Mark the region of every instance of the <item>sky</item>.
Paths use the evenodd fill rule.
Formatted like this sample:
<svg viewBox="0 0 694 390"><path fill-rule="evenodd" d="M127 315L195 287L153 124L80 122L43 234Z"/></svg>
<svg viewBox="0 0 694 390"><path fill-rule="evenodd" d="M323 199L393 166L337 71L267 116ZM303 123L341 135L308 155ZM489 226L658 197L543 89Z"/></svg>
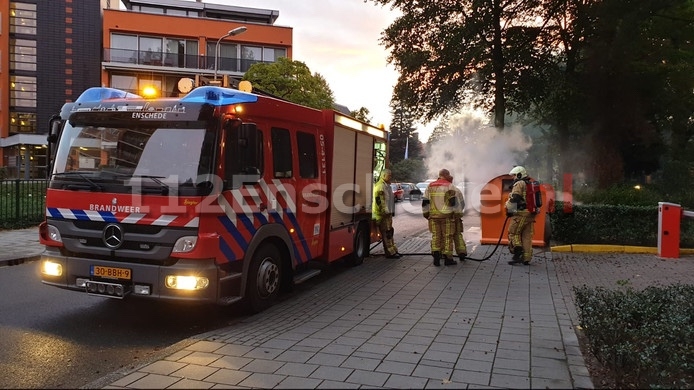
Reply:
<svg viewBox="0 0 694 390"><path fill-rule="evenodd" d="M396 18L398 11L391 11L389 6L383 7L371 1L357 0L303 0L299 1L279 0L254 0L250 2L239 0L204 0L205 2L255 8L278 10L279 14L275 26L285 26L293 28L293 60L304 62L313 73L318 73L325 78L333 93L336 103L343 105L353 111L365 106L369 111L372 124L384 124L388 130L392 119L389 104L398 75L394 67L386 62L388 54L385 47L379 43L382 31ZM426 142L434 125L416 125L421 141Z"/></svg>

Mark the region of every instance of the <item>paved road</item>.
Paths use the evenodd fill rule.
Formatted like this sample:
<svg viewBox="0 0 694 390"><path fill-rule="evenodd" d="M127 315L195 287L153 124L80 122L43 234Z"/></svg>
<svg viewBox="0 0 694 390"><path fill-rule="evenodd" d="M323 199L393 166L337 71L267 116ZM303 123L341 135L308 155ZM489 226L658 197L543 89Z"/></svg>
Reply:
<svg viewBox="0 0 694 390"><path fill-rule="evenodd" d="M501 250L485 262L468 261L455 266L433 267L430 256L418 255L388 260L375 253L362 266L338 271L324 282L315 284L268 310L230 326L190 338L168 348L164 357L127 370L112 373L86 386L90 388L205 388L219 387L260 388L479 388L593 388L574 330L577 322L571 287L583 285L619 288L624 284L639 288L676 283L694 284L694 256L684 256L679 259L663 260L652 254L538 252L530 266L509 266L506 262L510 256L509 251ZM428 233L399 242L403 252L422 253L428 250ZM469 225L466 237L473 257L481 258L490 251L491 246L474 243L476 227ZM0 232L0 245L9 245L9 233Z"/></svg>

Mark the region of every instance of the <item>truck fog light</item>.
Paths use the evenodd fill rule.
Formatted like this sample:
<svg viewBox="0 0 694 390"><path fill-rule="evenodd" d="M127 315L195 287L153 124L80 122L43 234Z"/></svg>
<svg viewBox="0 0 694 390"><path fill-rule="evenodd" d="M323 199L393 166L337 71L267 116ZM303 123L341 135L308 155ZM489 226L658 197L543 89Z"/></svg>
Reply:
<svg viewBox="0 0 694 390"><path fill-rule="evenodd" d="M172 252L175 253L184 253L191 252L195 247L197 243L197 236L186 236L178 239L174 245Z"/></svg>
<svg viewBox="0 0 694 390"><path fill-rule="evenodd" d="M150 286L146 285L135 285L133 290L134 294L141 295L150 295L151 293Z"/></svg>
<svg viewBox="0 0 694 390"><path fill-rule="evenodd" d="M47 224L47 234L50 239L57 242L61 242L62 244L62 238L60 233L57 227L54 226L49 224L48 226Z"/></svg>
<svg viewBox="0 0 694 390"><path fill-rule="evenodd" d="M207 288L209 285L209 280L207 277L191 276L167 275L165 283L166 287L171 289L186 290L199 290Z"/></svg>
<svg viewBox="0 0 694 390"><path fill-rule="evenodd" d="M83 288L87 286L87 283L88 279L82 278L76 278L76 283L75 283L77 287L81 287Z"/></svg>
<svg viewBox="0 0 694 390"><path fill-rule="evenodd" d="M50 276L61 276L63 272L63 269L62 264L48 260L46 260L43 264L41 271L44 274Z"/></svg>

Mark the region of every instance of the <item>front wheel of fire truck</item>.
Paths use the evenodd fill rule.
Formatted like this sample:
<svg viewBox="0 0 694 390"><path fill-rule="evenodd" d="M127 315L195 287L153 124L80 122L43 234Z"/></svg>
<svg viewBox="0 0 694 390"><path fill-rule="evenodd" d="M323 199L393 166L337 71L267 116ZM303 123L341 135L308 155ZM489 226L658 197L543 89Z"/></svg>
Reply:
<svg viewBox="0 0 694 390"><path fill-rule="evenodd" d="M279 294L282 277L281 273L282 269L279 250L272 244L267 244L259 247L253 256L248 275L249 277L247 288L246 297L250 310L254 313L260 312L271 306L277 299Z"/></svg>

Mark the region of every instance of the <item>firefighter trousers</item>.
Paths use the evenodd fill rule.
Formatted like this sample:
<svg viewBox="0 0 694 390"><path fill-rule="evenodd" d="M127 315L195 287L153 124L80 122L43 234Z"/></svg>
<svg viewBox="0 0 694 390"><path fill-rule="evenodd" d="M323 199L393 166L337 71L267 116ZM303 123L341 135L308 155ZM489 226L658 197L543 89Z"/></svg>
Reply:
<svg viewBox="0 0 694 390"><path fill-rule="evenodd" d="M510 218L511 219L508 230L509 250L513 253L515 247L523 247L523 262L529 262L532 257L532 239L534 232L535 215L528 213L521 213L515 215Z"/></svg>
<svg viewBox="0 0 694 390"><path fill-rule="evenodd" d="M452 218L447 217L443 218L429 218L428 223L430 232L432 233L431 248L432 253L439 252L443 255L450 258L452 257L455 226L455 222Z"/></svg>
<svg viewBox="0 0 694 390"><path fill-rule="evenodd" d="M456 254L459 255L466 256L467 254L466 244L464 239L463 232L464 230L462 218L458 217L454 217L453 222L455 225L453 236L453 245L455 249Z"/></svg>
<svg viewBox="0 0 694 390"><path fill-rule="evenodd" d="M388 256L395 255L398 251L394 241L394 230L392 226L392 217L386 216L378 220L375 220L377 226L382 240L385 255Z"/></svg>

